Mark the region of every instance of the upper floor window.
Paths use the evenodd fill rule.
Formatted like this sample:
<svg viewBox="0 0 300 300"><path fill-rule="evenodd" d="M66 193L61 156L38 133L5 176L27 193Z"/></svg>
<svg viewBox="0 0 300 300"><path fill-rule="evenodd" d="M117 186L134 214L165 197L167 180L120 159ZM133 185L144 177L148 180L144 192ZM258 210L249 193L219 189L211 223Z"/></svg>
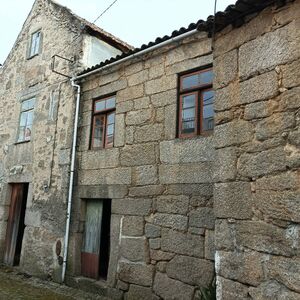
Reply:
<svg viewBox="0 0 300 300"><path fill-rule="evenodd" d="M214 91L212 88L213 76L213 72L211 68L207 69L201 70L180 76L180 85L178 125L178 137L190 137L198 135L208 135L213 131L214 125L214 113L213 109L214 95Z"/></svg>
<svg viewBox="0 0 300 300"><path fill-rule="evenodd" d="M31 39L29 53L29 58L34 56L38 54L39 54L41 45L41 31L36 31L38 32L34 32L31 36Z"/></svg>
<svg viewBox="0 0 300 300"><path fill-rule="evenodd" d="M114 135L115 119L115 104L116 100L114 95L109 97L104 98L94 101L93 108L92 132L91 143L91 148L94 149L108 148L113 146Z"/></svg>
<svg viewBox="0 0 300 300"><path fill-rule="evenodd" d="M20 121L19 119L18 137L17 142L29 141L31 138L33 119L35 100L35 98L31 98L22 102L21 106Z"/></svg>

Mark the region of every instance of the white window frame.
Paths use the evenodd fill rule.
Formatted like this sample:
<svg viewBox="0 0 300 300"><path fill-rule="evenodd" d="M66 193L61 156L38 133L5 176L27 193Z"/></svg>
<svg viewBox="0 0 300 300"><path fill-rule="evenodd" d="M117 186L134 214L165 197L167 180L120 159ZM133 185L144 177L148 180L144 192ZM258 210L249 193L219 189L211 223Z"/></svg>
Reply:
<svg viewBox="0 0 300 300"><path fill-rule="evenodd" d="M29 58L33 57L39 54L40 53L41 43L41 34L42 36L41 30L38 30L31 34L30 46L29 51Z"/></svg>

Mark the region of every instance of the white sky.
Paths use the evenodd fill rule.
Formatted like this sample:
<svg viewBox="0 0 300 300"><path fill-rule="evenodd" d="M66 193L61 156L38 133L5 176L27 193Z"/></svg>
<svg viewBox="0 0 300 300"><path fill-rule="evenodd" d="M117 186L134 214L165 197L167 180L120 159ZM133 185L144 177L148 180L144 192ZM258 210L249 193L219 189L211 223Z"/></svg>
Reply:
<svg viewBox="0 0 300 300"><path fill-rule="evenodd" d="M167 34L168 35L173 31L186 26L200 19L206 20L207 16L213 14L214 8L214 0L118 0L95 24L118 37L124 41L136 47L154 40ZM34 0L0 0L0 62L2 64L9 53L26 18L33 4ZM58 0L56 1L68 7L74 12L80 16L92 22L114 1L112 0ZM234 3L234 0L218 0L217 11L223 10L230 4Z"/></svg>

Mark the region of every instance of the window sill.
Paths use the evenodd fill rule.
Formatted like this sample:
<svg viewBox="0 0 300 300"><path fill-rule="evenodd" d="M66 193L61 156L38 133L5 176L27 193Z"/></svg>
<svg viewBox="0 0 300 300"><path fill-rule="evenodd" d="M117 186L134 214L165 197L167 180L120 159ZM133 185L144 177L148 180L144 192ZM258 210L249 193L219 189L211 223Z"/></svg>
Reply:
<svg viewBox="0 0 300 300"><path fill-rule="evenodd" d="M34 58L35 57L39 56L39 53L35 54L29 57L27 57L27 60L30 60Z"/></svg>

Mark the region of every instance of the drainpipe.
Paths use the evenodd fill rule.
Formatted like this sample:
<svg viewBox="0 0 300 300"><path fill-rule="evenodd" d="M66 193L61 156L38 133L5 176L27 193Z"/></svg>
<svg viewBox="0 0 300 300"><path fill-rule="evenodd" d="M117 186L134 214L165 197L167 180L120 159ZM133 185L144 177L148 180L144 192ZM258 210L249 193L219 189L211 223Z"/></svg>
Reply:
<svg viewBox="0 0 300 300"><path fill-rule="evenodd" d="M69 188L68 195L67 210L67 214L65 234L64 241L64 253L63 257L62 278L62 282L64 282L65 278L67 259L69 239L70 229L70 222L72 203L73 188L74 178L75 160L76 154L76 147L78 127L79 112L80 96L80 85L75 84L74 79L71 79L71 85L76 88L77 88L76 99L76 103L74 123L74 127L72 147L71 158L71 166L70 171Z"/></svg>

